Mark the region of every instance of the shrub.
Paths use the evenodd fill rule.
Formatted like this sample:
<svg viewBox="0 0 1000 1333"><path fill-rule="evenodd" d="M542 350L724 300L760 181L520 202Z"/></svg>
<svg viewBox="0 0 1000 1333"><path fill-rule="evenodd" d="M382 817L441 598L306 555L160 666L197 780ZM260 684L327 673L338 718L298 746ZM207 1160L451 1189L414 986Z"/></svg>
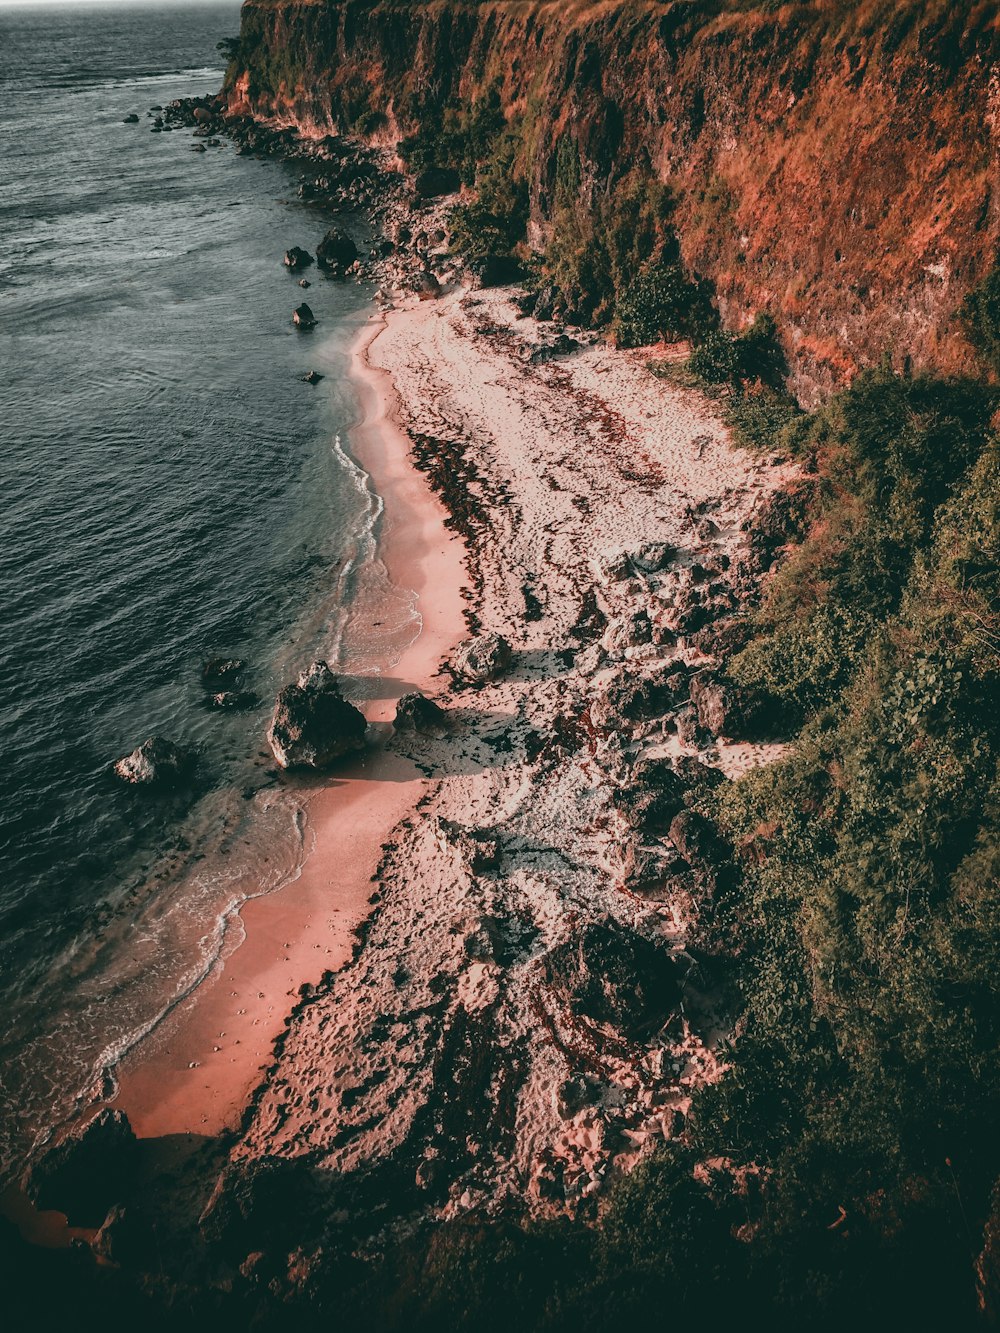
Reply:
<svg viewBox="0 0 1000 1333"><path fill-rule="evenodd" d="M615 325L619 343L625 347L643 346L660 340L677 341L690 334L703 318L703 299L699 288L688 280L679 264L656 264L631 282L617 305Z"/></svg>

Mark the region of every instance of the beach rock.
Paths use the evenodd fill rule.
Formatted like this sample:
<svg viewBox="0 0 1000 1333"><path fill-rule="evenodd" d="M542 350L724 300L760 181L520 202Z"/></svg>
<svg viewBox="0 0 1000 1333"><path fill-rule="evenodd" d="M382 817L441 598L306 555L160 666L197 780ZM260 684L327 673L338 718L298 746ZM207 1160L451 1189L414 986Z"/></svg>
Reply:
<svg viewBox="0 0 1000 1333"><path fill-rule="evenodd" d="M313 369L302 376L303 381L309 384L314 385L320 382L324 377L322 374Z"/></svg>
<svg viewBox="0 0 1000 1333"><path fill-rule="evenodd" d="M207 660L204 664L202 670L202 678L207 684L232 679L245 669L247 663L241 659L219 657Z"/></svg>
<svg viewBox="0 0 1000 1333"><path fill-rule="evenodd" d="M526 347L523 355L529 364L539 364L565 356L579 349L580 345L578 341L561 332L553 340L533 346ZM491 284L484 282L480 285L486 286Z"/></svg>
<svg viewBox="0 0 1000 1333"><path fill-rule="evenodd" d="M301 329L308 330L316 326L317 321L309 305L303 302L293 313L293 323Z"/></svg>
<svg viewBox="0 0 1000 1333"><path fill-rule="evenodd" d="M624 932L616 923L591 921L576 928L566 940L550 949L541 962L542 974L550 989L567 1004L574 1015L622 1029L633 1036L660 1026L679 1001L679 989L675 966L665 951L639 935Z"/></svg>
<svg viewBox="0 0 1000 1333"><path fill-rule="evenodd" d="M99 1227L108 1215L109 1209L126 1195L137 1147L137 1140L126 1115L118 1110L104 1109L83 1128L53 1148L29 1169L22 1181L24 1191L40 1211L56 1209L67 1215L71 1225Z"/></svg>
<svg viewBox="0 0 1000 1333"><path fill-rule="evenodd" d="M285 251L283 263L290 271L297 271L311 265L314 261L312 255L300 247L294 246Z"/></svg>
<svg viewBox="0 0 1000 1333"><path fill-rule="evenodd" d="M669 543L652 543L643 547L632 555L631 562L636 569L643 573L652 573L661 572L667 568L677 556L677 549Z"/></svg>
<svg viewBox="0 0 1000 1333"><path fill-rule="evenodd" d="M123 124L135 124L139 123L139 116L134 113L130 113L123 118Z"/></svg>
<svg viewBox="0 0 1000 1333"><path fill-rule="evenodd" d="M344 270L357 259L358 255L356 244L348 234L338 227L333 227L326 234L316 248L316 261L320 267L328 271Z"/></svg>
<svg viewBox="0 0 1000 1333"><path fill-rule="evenodd" d="M458 676L474 684L482 684L498 678L508 669L512 661L512 650L507 640L497 633L487 633L459 645L453 664L453 669Z"/></svg>
<svg viewBox="0 0 1000 1333"><path fill-rule="evenodd" d="M413 277L411 286L421 300L435 299L441 295L441 284L433 273L426 269L419 272Z"/></svg>
<svg viewBox="0 0 1000 1333"><path fill-rule="evenodd" d="M214 119L212 112L207 107L201 106L195 106L192 113L194 120L200 124L210 124Z"/></svg>
<svg viewBox="0 0 1000 1333"><path fill-rule="evenodd" d="M397 703L394 725L397 731L406 732L413 732L440 739L447 735L448 731L447 713L437 704L417 691L402 696Z"/></svg>
<svg viewBox="0 0 1000 1333"><path fill-rule="evenodd" d="M362 712L342 697L337 680L325 661L317 661L299 675L297 682L285 686L278 696L266 738L281 768L305 767L323 768L342 756L363 749L367 723Z"/></svg>
<svg viewBox="0 0 1000 1333"><path fill-rule="evenodd" d="M194 764L194 755L162 737L155 736L148 739L133 752L114 763L114 772L121 780L134 785L159 786L171 786L180 782L188 775Z"/></svg>
<svg viewBox="0 0 1000 1333"><path fill-rule="evenodd" d="M303 278L298 280L298 284L301 288L305 289L311 287L311 282L307 279Z"/></svg>

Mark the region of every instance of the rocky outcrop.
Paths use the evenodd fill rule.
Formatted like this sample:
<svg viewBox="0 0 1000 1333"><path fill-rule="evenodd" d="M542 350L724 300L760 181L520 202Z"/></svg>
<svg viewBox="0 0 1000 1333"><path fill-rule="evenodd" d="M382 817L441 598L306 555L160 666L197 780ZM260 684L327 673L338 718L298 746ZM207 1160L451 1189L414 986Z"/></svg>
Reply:
<svg viewBox="0 0 1000 1333"><path fill-rule="evenodd" d="M305 330L310 330L315 327L317 320L311 308L307 303L304 302L293 311L293 323L299 328Z"/></svg>
<svg viewBox="0 0 1000 1333"><path fill-rule="evenodd" d="M53 1148L31 1167L22 1181L25 1192L39 1210L55 1209L67 1215L72 1226L100 1227L113 1204L118 1202L126 1189L138 1144L127 1117L121 1111L104 1109L83 1128Z"/></svg>
<svg viewBox="0 0 1000 1333"><path fill-rule="evenodd" d="M739 329L763 309L776 316L799 396L810 398L891 352L919 367L961 372L972 356L955 315L965 294L991 267L1000 241L1000 207L995 189L999 47L996 9L910 0L875 22L865 6L665 4L554 6L542 0L391 4L386 0L249 0L242 10L240 55L229 71L229 112L297 124L310 134L352 130L366 115L394 138L439 124L445 106L470 105L494 90L511 121L525 114L532 238L540 247L548 237L572 160L582 208L594 207L639 162L649 162L670 185L685 263L711 284L727 325ZM428 178L420 188L435 192L455 182Z"/></svg>
<svg viewBox="0 0 1000 1333"><path fill-rule="evenodd" d="M193 753L160 736L155 736L148 739L130 754L118 760L114 765L114 772L121 780L133 785L169 787L184 781L190 774L195 762Z"/></svg>
<svg viewBox="0 0 1000 1333"><path fill-rule="evenodd" d="M321 769L340 758L363 748L367 722L362 712L342 697L337 679L324 661L318 661L301 673L296 682L288 685L279 693L267 735L268 742L277 761L284 768L307 767Z"/></svg>

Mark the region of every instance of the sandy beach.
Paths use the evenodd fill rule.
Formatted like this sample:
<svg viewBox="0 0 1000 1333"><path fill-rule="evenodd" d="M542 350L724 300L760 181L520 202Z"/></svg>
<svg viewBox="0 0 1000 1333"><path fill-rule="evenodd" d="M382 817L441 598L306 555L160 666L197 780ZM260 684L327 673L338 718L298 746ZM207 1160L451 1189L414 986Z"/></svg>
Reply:
<svg viewBox="0 0 1000 1333"><path fill-rule="evenodd" d="M713 665L689 627L740 611L737 581L748 518L790 471L737 452L709 401L649 373L649 351L621 352L598 340L552 351L542 326L519 316L508 292L457 290L439 300L411 303L370 324L356 350L353 370L364 410L351 446L386 503L381 554L396 585L417 592L423 630L366 706L372 738L362 761L339 770L307 801L308 851L298 880L244 906L224 965L125 1064L116 1101L142 1138L232 1131L232 1160L300 1156L351 1179L377 1178L381 1163L396 1163L412 1206L446 1216L516 1197L534 1210L588 1213L607 1180L680 1131L694 1086L717 1076L716 1041L726 1019L716 1011L711 981L688 948L697 929L705 876L660 829L649 829L622 798L642 762L694 763L685 781L718 769L731 776L777 756L780 745L732 744L697 728L687 682ZM575 997L582 977L642 973L649 948L668 951L680 1007L643 1013L642 982L623 999L604 983L608 1012L582 1018ZM514 661L498 680L473 686L441 668L470 628L506 638ZM444 738L392 732L395 700L417 688L448 709Z"/></svg>
<svg viewBox="0 0 1000 1333"><path fill-rule="evenodd" d="M360 760L343 765L306 800L306 854L300 875L277 892L247 901L229 926L223 960L207 978L118 1069L119 1093L112 1104L126 1111L140 1138L186 1133L213 1135L236 1127L302 986L318 982L325 971L343 968L357 944L356 930L368 913L374 872L389 832L415 805L428 781L411 761L384 748L399 695L413 689L435 693L439 665L463 635L463 546L445 526L446 511L409 459L409 439L397 424L393 387L385 371L369 363L369 348L385 325L373 317L353 348L352 371L362 415L350 438L352 452L385 503L379 553L395 586L416 593L422 629L389 676L376 678L364 711L372 727L368 749Z"/></svg>

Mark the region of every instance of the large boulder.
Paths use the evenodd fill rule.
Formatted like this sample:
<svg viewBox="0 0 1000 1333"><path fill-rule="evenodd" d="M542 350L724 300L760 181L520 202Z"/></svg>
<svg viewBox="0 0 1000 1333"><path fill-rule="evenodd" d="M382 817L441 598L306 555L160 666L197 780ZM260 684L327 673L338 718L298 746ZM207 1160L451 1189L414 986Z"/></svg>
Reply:
<svg viewBox="0 0 1000 1333"><path fill-rule="evenodd" d="M395 730L402 732L413 732L440 739L446 735L448 730L447 713L437 704L417 691L403 696L398 700L394 722Z"/></svg>
<svg viewBox="0 0 1000 1333"><path fill-rule="evenodd" d="M296 682L285 686L278 695L267 738L277 762L284 768L302 767L323 768L342 756L363 749L366 725L364 714L341 695L338 681L325 661L317 661L300 674Z"/></svg>
<svg viewBox="0 0 1000 1333"><path fill-rule="evenodd" d="M344 272L358 257L357 246L351 237L339 227L333 227L325 235L316 249L316 261L321 268L329 272Z"/></svg>
<svg viewBox="0 0 1000 1333"><path fill-rule="evenodd" d="M138 1143L125 1113L105 1108L83 1128L54 1147L29 1169L22 1182L26 1194L41 1211L54 1209L66 1214L72 1226L100 1227L113 1204L119 1203L126 1194Z"/></svg>
<svg viewBox="0 0 1000 1333"><path fill-rule="evenodd" d="M566 1002L572 1013L635 1035L660 1027L679 1002L680 991L675 966L666 951L640 936L623 930L613 922L590 921L576 928L566 940L550 949L541 961L543 975L550 988Z"/></svg>
<svg viewBox="0 0 1000 1333"><path fill-rule="evenodd" d="M188 777L194 765L194 754L159 736L153 736L145 741L130 754L118 760L114 765L114 772L121 780L133 785L166 787L176 785Z"/></svg>
<svg viewBox="0 0 1000 1333"><path fill-rule="evenodd" d="M300 306L295 309L293 313L293 322L298 328L307 330L314 328L317 322L316 318L310 307L307 303L303 302Z"/></svg>
<svg viewBox="0 0 1000 1333"><path fill-rule="evenodd" d="M453 663L453 669L458 676L473 684L482 684L496 679L508 669L512 661L512 652L510 644L502 635L490 632L459 644Z"/></svg>

